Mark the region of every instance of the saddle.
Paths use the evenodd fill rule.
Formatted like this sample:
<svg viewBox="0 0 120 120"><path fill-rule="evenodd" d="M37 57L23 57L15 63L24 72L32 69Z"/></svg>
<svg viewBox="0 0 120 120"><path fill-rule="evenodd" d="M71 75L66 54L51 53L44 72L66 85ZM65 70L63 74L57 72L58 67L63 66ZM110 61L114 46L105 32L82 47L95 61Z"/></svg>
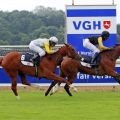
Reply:
<svg viewBox="0 0 120 120"><path fill-rule="evenodd" d="M35 61L33 59L36 55L37 57L37 54L31 53L27 53L29 52L25 53L22 53L21 58L21 62L23 65L30 66L39 66L40 61L39 57L40 58L39 56Z"/></svg>
<svg viewBox="0 0 120 120"><path fill-rule="evenodd" d="M98 67L100 60L101 58L99 53L98 56L95 57L94 62L97 64L95 65L91 65L92 57L92 56L81 55L83 59L82 58L82 62L88 63L92 68L94 68Z"/></svg>

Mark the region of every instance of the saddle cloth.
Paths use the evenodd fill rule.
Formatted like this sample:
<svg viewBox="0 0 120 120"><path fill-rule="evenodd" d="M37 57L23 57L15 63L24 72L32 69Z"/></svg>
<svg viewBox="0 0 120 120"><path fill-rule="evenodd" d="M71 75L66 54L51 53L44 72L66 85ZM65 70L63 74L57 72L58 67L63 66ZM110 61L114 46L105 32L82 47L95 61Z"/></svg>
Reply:
<svg viewBox="0 0 120 120"><path fill-rule="evenodd" d="M89 64L91 63L88 63L80 61L81 65L87 67L91 68L93 67Z"/></svg>
<svg viewBox="0 0 120 120"><path fill-rule="evenodd" d="M94 67L98 67L101 57L100 58L100 54L95 58L96 64L98 64L97 66L91 66L91 62L92 58L91 56L82 55L82 58L84 58L83 62L82 60L81 63L82 65L88 67L93 68Z"/></svg>
<svg viewBox="0 0 120 120"><path fill-rule="evenodd" d="M30 66L34 66L34 64L32 60L32 59L34 55L35 54L31 53L26 52L28 53L23 53L21 56L21 62L23 65Z"/></svg>

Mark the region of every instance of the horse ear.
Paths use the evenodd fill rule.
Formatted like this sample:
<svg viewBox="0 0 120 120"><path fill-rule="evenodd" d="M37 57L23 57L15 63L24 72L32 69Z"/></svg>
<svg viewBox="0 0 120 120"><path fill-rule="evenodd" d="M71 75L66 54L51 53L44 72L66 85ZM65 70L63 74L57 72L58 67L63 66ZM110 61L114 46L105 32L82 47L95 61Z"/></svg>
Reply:
<svg viewBox="0 0 120 120"><path fill-rule="evenodd" d="M63 44L68 47L69 45L65 43Z"/></svg>
<svg viewBox="0 0 120 120"><path fill-rule="evenodd" d="M65 46L68 44L64 43Z"/></svg>
<svg viewBox="0 0 120 120"><path fill-rule="evenodd" d="M117 42L116 46L120 46L119 42L118 44Z"/></svg>

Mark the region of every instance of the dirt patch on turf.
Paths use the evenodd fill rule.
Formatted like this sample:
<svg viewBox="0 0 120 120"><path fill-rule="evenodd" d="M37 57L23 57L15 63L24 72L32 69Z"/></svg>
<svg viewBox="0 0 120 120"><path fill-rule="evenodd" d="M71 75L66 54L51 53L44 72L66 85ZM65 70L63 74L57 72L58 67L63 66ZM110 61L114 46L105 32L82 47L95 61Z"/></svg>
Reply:
<svg viewBox="0 0 120 120"><path fill-rule="evenodd" d="M79 89L77 90L80 91L120 91L120 86L80 86L75 88ZM33 91L39 91L37 90L42 91L46 91L48 88L48 86L45 87L41 86L38 88L39 87L35 87L23 86L25 87L21 86L23 87L18 86L17 88L18 90ZM0 90L11 90L11 87L9 86L0 86ZM59 91L64 91L64 89L65 88L61 87L60 86Z"/></svg>

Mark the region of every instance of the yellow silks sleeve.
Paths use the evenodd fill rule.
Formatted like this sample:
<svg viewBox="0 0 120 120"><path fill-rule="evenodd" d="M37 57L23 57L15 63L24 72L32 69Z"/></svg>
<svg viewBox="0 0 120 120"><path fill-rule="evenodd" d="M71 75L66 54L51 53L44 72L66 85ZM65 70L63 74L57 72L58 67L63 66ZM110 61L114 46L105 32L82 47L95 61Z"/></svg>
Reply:
<svg viewBox="0 0 120 120"><path fill-rule="evenodd" d="M49 54L51 54L55 52L51 49L53 48L49 46L49 42L46 42L44 45L45 51Z"/></svg>
<svg viewBox="0 0 120 120"><path fill-rule="evenodd" d="M98 40L98 47L100 50L111 49L109 47L105 47L102 42L102 37L99 37Z"/></svg>

